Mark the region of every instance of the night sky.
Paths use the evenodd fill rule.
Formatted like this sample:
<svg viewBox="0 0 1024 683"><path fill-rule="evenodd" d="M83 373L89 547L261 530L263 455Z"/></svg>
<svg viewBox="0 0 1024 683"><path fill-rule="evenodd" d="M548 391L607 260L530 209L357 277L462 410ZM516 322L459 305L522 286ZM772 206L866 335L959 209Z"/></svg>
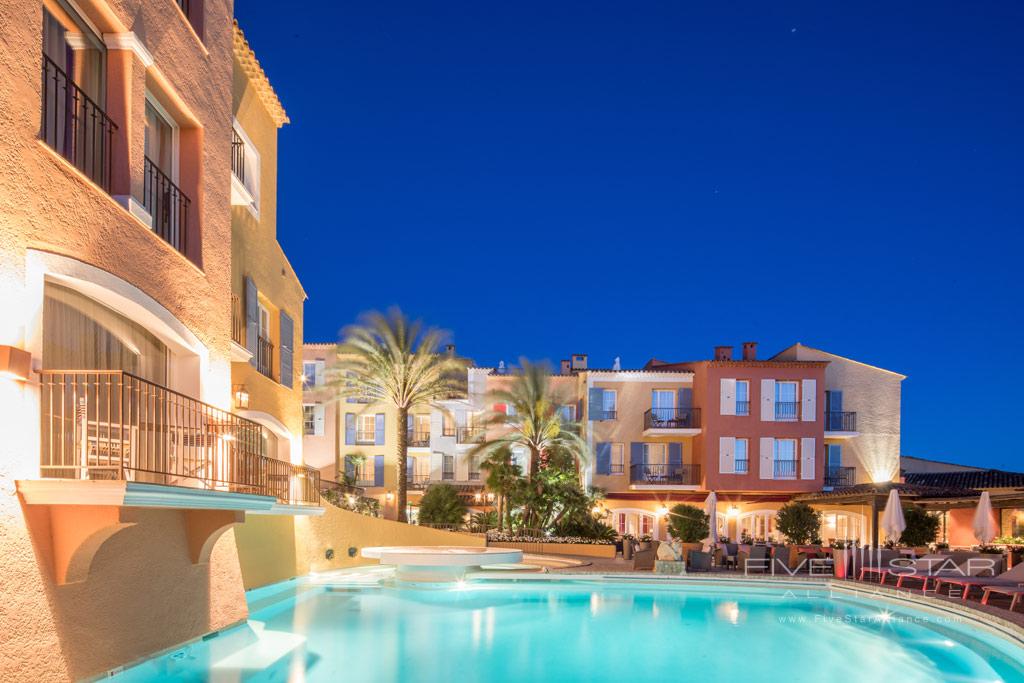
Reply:
<svg viewBox="0 0 1024 683"><path fill-rule="evenodd" d="M305 315L306 341L330 341L363 310L394 306L452 332L460 351L482 364L589 353L592 365L640 366L650 357L683 361L708 357L715 345L757 340L763 357L797 341L909 375L903 386L903 452L909 455L1024 470L1019 428L1024 424L1021 260L1024 207L1024 3L891 3L325 2L282 13L280 2L238 1L235 13L293 121L280 132L279 238L309 294Z"/></svg>

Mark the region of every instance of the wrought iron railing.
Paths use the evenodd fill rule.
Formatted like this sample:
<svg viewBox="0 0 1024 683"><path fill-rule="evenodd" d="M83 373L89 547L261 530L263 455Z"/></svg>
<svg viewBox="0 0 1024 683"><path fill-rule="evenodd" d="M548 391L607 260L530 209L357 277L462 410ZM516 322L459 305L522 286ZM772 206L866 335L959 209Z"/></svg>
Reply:
<svg viewBox="0 0 1024 683"><path fill-rule="evenodd" d="M232 171L239 181L245 184L245 145L243 140L239 135L236 130L232 129L232 144L231 165Z"/></svg>
<svg viewBox="0 0 1024 683"><path fill-rule="evenodd" d="M442 437L456 437L456 427L453 425L444 425L443 423L441 434Z"/></svg>
<svg viewBox="0 0 1024 683"><path fill-rule="evenodd" d="M624 474L624 463L620 462L612 462L609 467L609 474L614 475L620 475Z"/></svg>
<svg viewBox="0 0 1024 683"><path fill-rule="evenodd" d="M798 419L800 407L800 402L782 401L775 401L775 420L780 421L793 421Z"/></svg>
<svg viewBox="0 0 1024 683"><path fill-rule="evenodd" d="M243 347L246 347L246 322L241 297L236 294L232 294L231 298L232 320L232 340L237 344Z"/></svg>
<svg viewBox="0 0 1024 683"><path fill-rule="evenodd" d="M824 486L839 487L852 486L855 482L855 467L848 467L837 466L827 468L825 473Z"/></svg>
<svg viewBox="0 0 1024 683"><path fill-rule="evenodd" d="M797 477L798 461L794 459L790 460L775 460L773 471L775 479L793 479Z"/></svg>
<svg viewBox="0 0 1024 683"><path fill-rule="evenodd" d="M143 207L150 213L153 231L178 251L185 253L187 245L188 219L190 200L170 178L150 158L144 157L143 197L142 201Z"/></svg>
<svg viewBox="0 0 1024 683"><path fill-rule="evenodd" d="M356 429L355 436L356 444L361 445L371 445L376 443L376 430L366 430Z"/></svg>
<svg viewBox="0 0 1024 683"><path fill-rule="evenodd" d="M457 443L476 443L483 440L486 431L484 427L476 426L467 426L457 428Z"/></svg>
<svg viewBox="0 0 1024 683"><path fill-rule="evenodd" d="M97 103L88 96L53 60L43 53L42 58L42 79L41 138L51 147L105 191L110 192L113 138L117 126Z"/></svg>
<svg viewBox="0 0 1024 683"><path fill-rule="evenodd" d="M749 473L749 459L743 458L745 459L738 459L734 460L734 473L739 474L745 474Z"/></svg>
<svg viewBox="0 0 1024 683"><path fill-rule="evenodd" d="M429 430L408 430L407 443L408 447L424 448L430 446L430 434Z"/></svg>
<svg viewBox="0 0 1024 683"><path fill-rule="evenodd" d="M41 370L40 375L41 413L41 474L47 478L130 481L272 496L282 503L319 504L320 471L262 455L263 434L261 425L120 370Z"/></svg>
<svg viewBox="0 0 1024 683"><path fill-rule="evenodd" d="M638 463L630 466L630 483L677 485L699 485L701 481L701 468L699 464Z"/></svg>
<svg viewBox="0 0 1024 683"><path fill-rule="evenodd" d="M700 408L650 408L643 414L644 429L695 429L700 428Z"/></svg>
<svg viewBox="0 0 1024 683"><path fill-rule="evenodd" d="M856 423L857 412L829 411L824 414L825 420L825 431L846 432L854 432L857 430Z"/></svg>
<svg viewBox="0 0 1024 683"><path fill-rule="evenodd" d="M273 367L274 345L270 340L262 336L258 336L257 341L257 362L256 366L258 371L270 379L274 379L273 372Z"/></svg>
<svg viewBox="0 0 1024 683"><path fill-rule="evenodd" d="M429 473L425 474L419 473L413 473L411 472L407 474L407 488L414 490L424 490L430 485L430 477Z"/></svg>
<svg viewBox="0 0 1024 683"><path fill-rule="evenodd" d="M735 415L740 416L748 416L750 413L750 400L737 400L735 407Z"/></svg>

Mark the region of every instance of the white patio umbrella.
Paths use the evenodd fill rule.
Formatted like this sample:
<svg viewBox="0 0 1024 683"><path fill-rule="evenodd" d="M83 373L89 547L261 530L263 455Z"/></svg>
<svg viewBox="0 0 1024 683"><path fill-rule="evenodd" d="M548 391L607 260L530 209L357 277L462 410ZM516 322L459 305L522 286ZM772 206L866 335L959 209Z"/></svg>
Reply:
<svg viewBox="0 0 1024 683"><path fill-rule="evenodd" d="M709 518L709 536L703 540L704 545L713 548L718 541L717 524L717 495L712 490L709 494L705 502L705 511Z"/></svg>
<svg viewBox="0 0 1024 683"><path fill-rule="evenodd" d="M976 538L981 544L988 544L997 536L998 532L992 518L992 507L989 492L984 490L981 495L977 506L973 520L973 531Z"/></svg>
<svg viewBox="0 0 1024 683"><path fill-rule="evenodd" d="M884 511L881 523L881 528L889 541L897 542L906 527L906 524L897 490L893 487L890 491Z"/></svg>

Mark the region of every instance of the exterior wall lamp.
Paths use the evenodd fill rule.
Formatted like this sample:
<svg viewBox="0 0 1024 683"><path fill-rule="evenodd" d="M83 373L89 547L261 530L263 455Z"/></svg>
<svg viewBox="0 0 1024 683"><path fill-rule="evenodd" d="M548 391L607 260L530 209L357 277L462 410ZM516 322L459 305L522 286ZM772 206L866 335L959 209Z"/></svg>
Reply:
<svg viewBox="0 0 1024 683"><path fill-rule="evenodd" d="M233 392L235 405L236 409L244 410L249 408L249 394L244 384L242 385L236 385Z"/></svg>

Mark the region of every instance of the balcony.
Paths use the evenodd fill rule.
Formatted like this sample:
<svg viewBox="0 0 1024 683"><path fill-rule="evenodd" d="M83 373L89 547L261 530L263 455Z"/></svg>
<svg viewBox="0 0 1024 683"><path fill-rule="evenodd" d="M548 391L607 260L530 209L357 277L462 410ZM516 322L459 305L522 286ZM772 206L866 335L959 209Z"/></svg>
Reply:
<svg viewBox="0 0 1024 683"><path fill-rule="evenodd" d="M828 411L824 413L825 427L824 429L826 438L837 438L852 437L857 435L857 413L846 411Z"/></svg>
<svg viewBox="0 0 1024 683"><path fill-rule="evenodd" d="M485 436L486 431L484 427L480 426L468 426L464 427L458 427L456 438L458 444L470 444L482 442Z"/></svg>
<svg viewBox="0 0 1024 683"><path fill-rule="evenodd" d="M232 171L241 183L245 184L245 143L236 130L232 129L232 142L231 165Z"/></svg>
<svg viewBox="0 0 1024 683"><path fill-rule="evenodd" d="M800 402L790 401L776 401L774 405L775 421L795 421L799 419L800 407Z"/></svg>
<svg viewBox="0 0 1024 683"><path fill-rule="evenodd" d="M256 367L259 372L272 380L274 379L273 368L274 344L268 339L262 336L258 336L257 341L257 362Z"/></svg>
<svg viewBox="0 0 1024 683"><path fill-rule="evenodd" d="M42 442L40 470L45 479L131 482L135 484L153 484L217 492L271 497L281 504L319 505L320 473L315 469L264 456L263 426L122 371L41 370L40 375Z"/></svg>
<svg viewBox="0 0 1024 683"><path fill-rule="evenodd" d="M184 254L187 246L188 213L190 206L190 200L153 161L145 156L144 160L143 195L142 204L151 217L151 225L154 232L175 249Z"/></svg>
<svg viewBox="0 0 1024 683"><path fill-rule="evenodd" d="M855 483L855 467L839 467L830 467L826 469L824 483L825 487L840 487L853 486Z"/></svg>
<svg viewBox="0 0 1024 683"><path fill-rule="evenodd" d="M749 459L743 458L745 459L736 459L734 462L734 474L749 474Z"/></svg>
<svg viewBox="0 0 1024 683"><path fill-rule="evenodd" d="M750 416L750 400L736 400L735 405L735 416Z"/></svg>
<svg viewBox="0 0 1024 683"><path fill-rule="evenodd" d="M653 485L669 485L696 486L701 483L701 468L699 464L642 463L630 465L630 484Z"/></svg>
<svg viewBox="0 0 1024 683"><path fill-rule="evenodd" d="M775 460L773 464L773 479L797 479L798 464L798 460Z"/></svg>
<svg viewBox="0 0 1024 683"><path fill-rule="evenodd" d="M430 444L430 434L429 429L425 430L409 430L407 433L407 444L409 448L429 448Z"/></svg>
<svg viewBox="0 0 1024 683"><path fill-rule="evenodd" d="M409 473L407 476L407 488L410 490L424 490L430 485L430 474L417 474Z"/></svg>
<svg viewBox="0 0 1024 683"><path fill-rule="evenodd" d="M59 67L44 53L42 59L41 139L105 191L110 193L113 136L118 127L96 103Z"/></svg>
<svg viewBox="0 0 1024 683"><path fill-rule="evenodd" d="M700 409L692 408L653 408L646 411L643 416L643 422L644 436L691 434L696 434L700 432Z"/></svg>

